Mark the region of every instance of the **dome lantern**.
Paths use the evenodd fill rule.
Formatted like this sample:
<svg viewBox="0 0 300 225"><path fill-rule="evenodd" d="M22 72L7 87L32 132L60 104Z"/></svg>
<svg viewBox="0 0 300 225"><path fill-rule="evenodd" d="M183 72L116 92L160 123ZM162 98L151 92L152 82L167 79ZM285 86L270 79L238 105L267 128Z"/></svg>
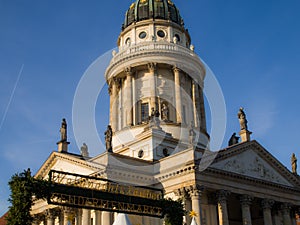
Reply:
<svg viewBox="0 0 300 225"><path fill-rule="evenodd" d="M125 20L123 25L123 29L124 29L133 23L145 20L151 19L156 20L154 19L159 19L171 21L181 26L185 26L178 10L174 4L171 0L137 0L136 2L132 3L130 7L127 11L125 16Z"/></svg>

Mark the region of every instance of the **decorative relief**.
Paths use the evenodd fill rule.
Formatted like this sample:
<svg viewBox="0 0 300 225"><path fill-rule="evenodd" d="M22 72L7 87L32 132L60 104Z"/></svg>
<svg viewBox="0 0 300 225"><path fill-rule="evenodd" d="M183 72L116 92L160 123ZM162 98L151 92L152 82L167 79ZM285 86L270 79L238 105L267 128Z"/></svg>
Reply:
<svg viewBox="0 0 300 225"><path fill-rule="evenodd" d="M286 185L290 185L288 181L277 172L268 164L255 153L251 150L250 150L234 157L235 158L225 160L218 163L217 163L211 167L213 167L227 171L236 173L264 180L282 184Z"/></svg>

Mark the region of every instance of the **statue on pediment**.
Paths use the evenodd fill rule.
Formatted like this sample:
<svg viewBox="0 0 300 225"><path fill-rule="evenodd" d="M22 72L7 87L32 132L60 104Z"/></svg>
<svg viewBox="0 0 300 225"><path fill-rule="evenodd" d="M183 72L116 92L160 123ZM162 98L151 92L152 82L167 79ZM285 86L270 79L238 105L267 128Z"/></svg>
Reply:
<svg viewBox="0 0 300 225"><path fill-rule="evenodd" d="M236 136L236 133L233 133L229 140L228 145L229 146L231 146L238 143L239 139L240 138Z"/></svg>
<svg viewBox="0 0 300 225"><path fill-rule="evenodd" d="M105 134L106 150L108 152L112 152L112 138L113 134L112 129L110 125L109 126L108 124L107 129L104 134Z"/></svg>
<svg viewBox="0 0 300 225"><path fill-rule="evenodd" d="M248 125L247 127L248 120L247 122L245 111L244 113L244 108L242 107L240 107L238 114L238 116L240 124L241 130L248 130Z"/></svg>
<svg viewBox="0 0 300 225"><path fill-rule="evenodd" d="M83 146L82 144L80 151L81 149L81 155L84 157L89 157L88 147L85 142L84 144L83 142Z"/></svg>
<svg viewBox="0 0 300 225"><path fill-rule="evenodd" d="M67 140L67 123L65 118L63 118L62 121L60 131L61 136L61 140L59 141L63 142L66 142Z"/></svg>
<svg viewBox="0 0 300 225"><path fill-rule="evenodd" d="M291 158L292 172L292 173L297 174L297 159L294 153L293 153Z"/></svg>

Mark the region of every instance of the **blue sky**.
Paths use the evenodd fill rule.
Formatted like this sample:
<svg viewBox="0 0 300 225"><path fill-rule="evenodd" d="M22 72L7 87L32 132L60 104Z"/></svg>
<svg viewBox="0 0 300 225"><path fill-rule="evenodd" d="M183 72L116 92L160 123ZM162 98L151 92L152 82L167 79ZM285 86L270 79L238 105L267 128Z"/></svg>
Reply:
<svg viewBox="0 0 300 225"><path fill-rule="evenodd" d="M107 51L115 47L125 12L131 3L131 0L100 1L42 0L0 0L0 141L1 145L0 168L0 216L7 210L9 192L7 183L11 175L30 167L34 173L55 149L58 140L61 118L67 118L69 128L70 152L79 152L72 133L72 104L77 85L84 72L95 59ZM231 134L239 130L237 112L240 106L244 107L247 114L249 128L253 133L252 137L260 142L263 146L290 169L290 157L293 151L300 159L299 118L300 50L300 16L299 12L300 4L299 0L268 0L264 1L254 0L229 0L225 1L217 0L174 0L190 33L197 52L213 70L222 88L226 102L227 112L227 131L223 148ZM107 92L105 88L98 101L95 115L100 137L108 124Z"/></svg>

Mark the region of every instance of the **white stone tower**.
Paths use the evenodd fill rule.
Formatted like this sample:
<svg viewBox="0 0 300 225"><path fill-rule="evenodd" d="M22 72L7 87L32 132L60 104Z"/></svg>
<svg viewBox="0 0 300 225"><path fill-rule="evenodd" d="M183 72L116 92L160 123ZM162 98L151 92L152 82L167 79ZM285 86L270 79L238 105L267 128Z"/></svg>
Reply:
<svg viewBox="0 0 300 225"><path fill-rule="evenodd" d="M194 47L191 44L191 39L178 10L171 0L138 0L130 6L126 13L125 20L118 41L119 52L113 52L113 56L105 75L109 87L110 99L110 123L113 133L112 142L113 152L147 160L158 160L175 152L181 151L192 146L205 149L209 141L209 135L207 134L203 92L203 86L205 75L205 67L194 51Z"/></svg>

